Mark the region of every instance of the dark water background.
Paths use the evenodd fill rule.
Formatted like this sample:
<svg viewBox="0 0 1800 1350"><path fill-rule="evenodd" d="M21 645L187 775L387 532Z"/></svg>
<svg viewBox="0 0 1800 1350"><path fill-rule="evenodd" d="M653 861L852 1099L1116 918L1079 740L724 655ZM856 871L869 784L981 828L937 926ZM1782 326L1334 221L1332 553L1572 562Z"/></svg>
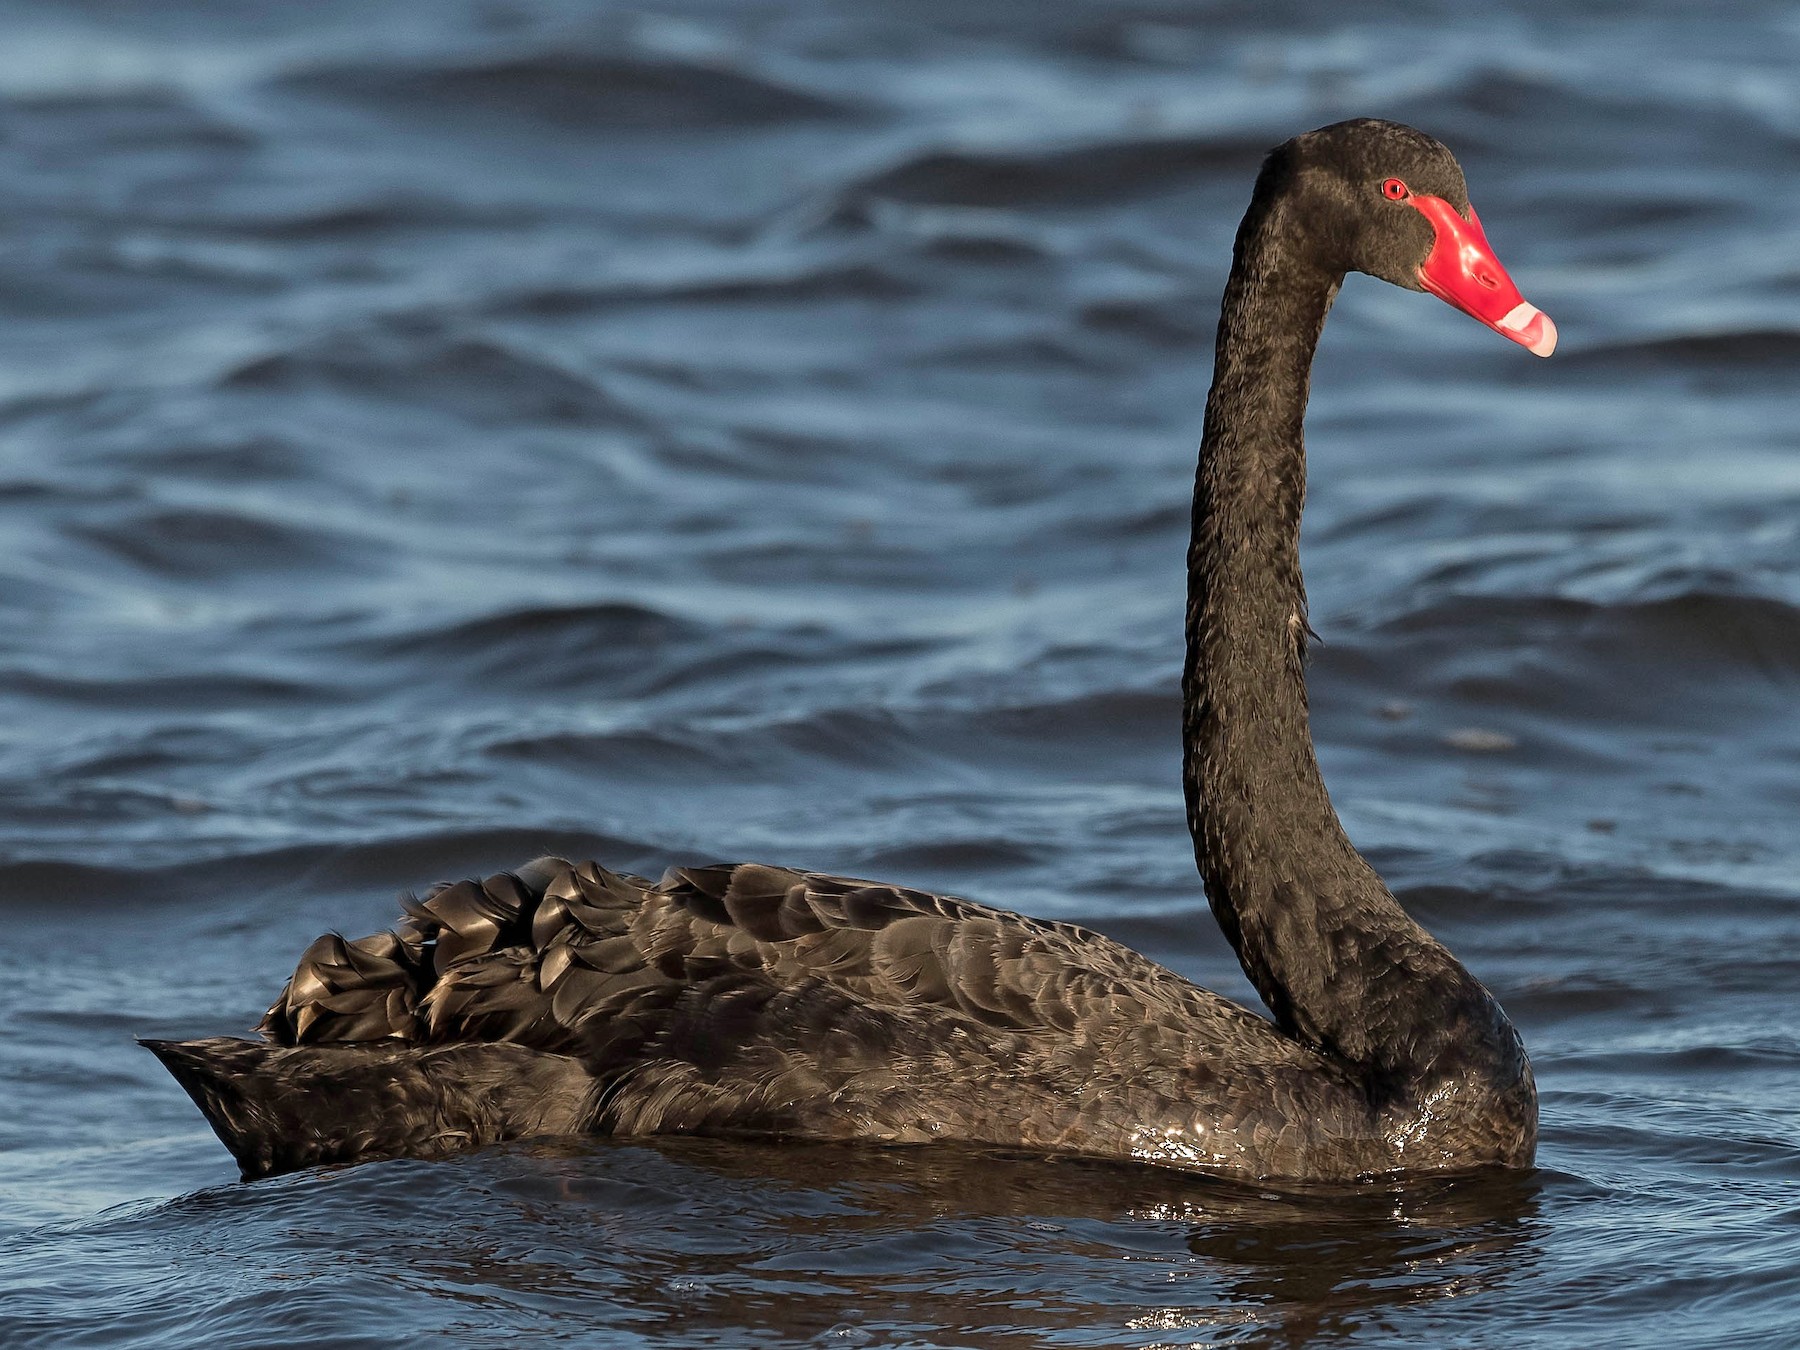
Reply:
<svg viewBox="0 0 1800 1350"><path fill-rule="evenodd" d="M1800 1341L1800 715L1800 453L1792 379L1800 349L1800 22L1788 5L1318 4L665 0L641 11L545 1L260 4L89 2L0 6L0 1245L0 1342L10 1347L463 1344L941 1346L1790 1346ZM1322 758L1344 819L1411 909L1468 960L1524 1026L1543 1092L1542 1168L1530 1177L1293 1195L1141 1171L958 1153L598 1142L502 1149L441 1164L389 1163L244 1187L194 1109L133 1038L247 1028L315 933L385 926L397 891L559 850L634 868L743 856L878 876L1097 926L1216 988L1251 997L1200 899L1180 816L1175 737L1182 547L1218 289L1260 150L1298 130L1359 113L1413 121L1458 150L1495 247L1565 339L1543 363L1430 300L1353 277L1328 330L1315 381L1306 559L1321 647L1311 674Z"/></svg>

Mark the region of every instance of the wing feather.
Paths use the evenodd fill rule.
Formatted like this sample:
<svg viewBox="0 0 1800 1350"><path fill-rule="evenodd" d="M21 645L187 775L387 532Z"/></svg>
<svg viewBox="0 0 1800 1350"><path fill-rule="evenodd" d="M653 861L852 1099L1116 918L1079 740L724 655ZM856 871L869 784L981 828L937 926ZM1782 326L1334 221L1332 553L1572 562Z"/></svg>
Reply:
<svg viewBox="0 0 1800 1350"><path fill-rule="evenodd" d="M282 1045L392 1039L421 1042L506 1041L579 1058L604 1085L605 1127L626 1130L749 1128L823 1136L922 1139L942 1135L1127 1153L1144 1122L1216 1115L1218 1136L1278 1150L1258 1135L1295 1113L1342 1113L1353 1132L1356 1101L1335 1086L1330 1066L1263 1020L1097 933L907 888L754 864L672 869L660 883L549 857L512 873L442 885L405 908L396 930L351 942L329 934L313 944L262 1025ZM960 1103L948 1124L943 1103Z"/></svg>
<svg viewBox="0 0 1800 1350"><path fill-rule="evenodd" d="M669 995L733 972L759 974L776 988L812 979L832 984L869 1003L902 1008L929 1006L1011 1030L1066 1032L1117 1000L1203 1022L1218 1018L1267 1024L1110 940L1075 926L1029 919L959 899L853 879L748 864L673 869L658 885L589 864L544 858L515 873L440 885L422 901L404 901L407 916L397 930L350 942L329 934L312 945L264 1023L264 1032L283 1043L350 1038L342 1018L358 1020L360 1038L373 1030L366 1013L379 1006L385 1020L376 1035L439 1040L468 1034L467 1021L502 989L508 1007L531 994L547 1003L545 1024L568 1030L640 988L667 986Z"/></svg>

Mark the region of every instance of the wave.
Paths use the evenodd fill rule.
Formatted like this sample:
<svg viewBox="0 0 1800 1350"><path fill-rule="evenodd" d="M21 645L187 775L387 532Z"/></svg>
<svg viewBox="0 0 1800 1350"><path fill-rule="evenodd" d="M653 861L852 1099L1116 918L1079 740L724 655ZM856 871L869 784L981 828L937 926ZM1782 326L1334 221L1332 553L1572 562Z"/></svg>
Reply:
<svg viewBox="0 0 1800 1350"><path fill-rule="evenodd" d="M1216 324L1207 301L1197 296L1183 294L1164 297L1117 298L1090 302L1082 307L1079 318L1084 327L1099 334L1129 338L1152 346L1176 350L1186 350L1212 343Z"/></svg>
<svg viewBox="0 0 1800 1350"><path fill-rule="evenodd" d="M538 213L482 206L445 197L405 192L383 192L281 208L277 204L257 203L258 209L244 214L212 209L190 222L208 230L276 242L325 242L362 239L379 234L447 230L485 231L533 223Z"/></svg>
<svg viewBox="0 0 1800 1350"><path fill-rule="evenodd" d="M878 707L837 705L751 718L737 715L724 722L680 720L628 726L604 732L572 731L501 737L483 747L487 755L577 772L594 781L766 785L812 785L837 779L893 791L927 782L941 788L977 773L1020 768L1064 773L1073 754L1111 760L1147 745L1156 756L1173 758L1179 705L1173 688L1145 690L1114 689L995 705ZM709 652L706 660L739 675L739 654Z"/></svg>
<svg viewBox="0 0 1800 1350"><path fill-rule="evenodd" d="M668 854L649 841L561 826L434 830L362 840L237 850L146 866L109 866L78 859L44 857L0 862L0 910L66 920L67 907L80 905L107 912L120 906L219 911L243 922L257 922L255 909L287 910L291 894L365 893L379 897L422 888L438 880L486 874L548 854L605 860L609 866L659 869Z"/></svg>
<svg viewBox="0 0 1800 1350"><path fill-rule="evenodd" d="M1100 374L1116 370L1119 363L1076 337L1048 330L1002 337L965 340L956 337L908 358L908 364L917 368L935 368L1046 371L1059 370Z"/></svg>
<svg viewBox="0 0 1800 1350"><path fill-rule="evenodd" d="M571 689L593 684L615 684L625 677L641 677L661 667L675 649L692 647L707 634L704 627L662 611L630 603L603 602L520 608L395 635L353 640L339 646L343 654L363 659L401 663L406 678L428 683L449 678L480 685L517 689Z"/></svg>
<svg viewBox="0 0 1800 1350"><path fill-rule="evenodd" d="M1800 360L1800 331L1781 329L1744 329L1701 334L1680 334L1662 337L1608 342L1572 352L1568 364L1576 368L1650 365L1707 369L1745 369L1761 373L1792 370Z"/></svg>
<svg viewBox="0 0 1800 1350"><path fill-rule="evenodd" d="M341 532L302 527L241 512L192 508L166 508L139 511L107 523L64 526L69 534L99 546L142 569L176 579L214 578L250 571L338 569L354 565L365 551L355 539Z"/></svg>
<svg viewBox="0 0 1800 1350"><path fill-rule="evenodd" d="M991 223L981 228L946 227L941 221L936 229L928 225L917 228L913 248L918 255L927 259L965 265L1007 268L1041 264L1053 258L1053 251L1044 243L1022 232L1010 232Z"/></svg>
<svg viewBox="0 0 1800 1350"><path fill-rule="evenodd" d="M1696 590L1654 599L1608 603L1538 596L1456 596L1379 623L1366 637L1316 647L1313 661L1335 683L1359 683L1378 670L1382 686L1449 696L1484 708L1560 714L1590 728L1627 720L1668 727L1707 725L1788 710L1800 673L1800 608L1770 597Z"/></svg>
<svg viewBox="0 0 1800 1350"><path fill-rule="evenodd" d="M1605 82L1480 66L1416 97L1405 98L1384 114L1426 128L1459 150L1466 166L1480 152L1568 165L1591 164L1613 170L1624 164L1682 164L1712 167L1731 161L1752 164L1765 171L1769 163L1791 159L1795 142L1776 116L1761 116L1751 109L1769 105L1693 92L1699 86L1651 88L1641 80L1608 88Z"/></svg>
<svg viewBox="0 0 1800 1350"><path fill-rule="evenodd" d="M52 916L68 907L104 909L124 895L130 897L131 906L182 905L192 898L183 886L161 875L162 869L149 869L102 866L79 860L51 858L0 862L0 907L11 913L41 911Z"/></svg>
<svg viewBox="0 0 1800 1350"><path fill-rule="evenodd" d="M431 407L480 425L513 425L520 421L605 427L641 426L642 420L636 412L584 376L489 337L449 335L428 324L395 322L318 341L300 349L263 356L237 366L220 379L221 388L246 392L290 394L319 389Z"/></svg>
<svg viewBox="0 0 1800 1350"><path fill-rule="evenodd" d="M635 306L718 305L753 303L792 303L846 299L863 300L897 300L916 297L923 287L888 268L869 262L825 263L772 272L752 272L660 282L631 281L608 285L544 287L496 302L487 312L498 314L556 316Z"/></svg>
<svg viewBox="0 0 1800 1350"><path fill-rule="evenodd" d="M280 86L305 93L458 119L508 117L586 132L633 130L658 131L736 127L855 118L864 112L857 105L725 66L656 56L616 53L543 51L437 64L360 63L324 66L288 74L279 80Z"/></svg>
<svg viewBox="0 0 1800 1350"><path fill-rule="evenodd" d="M871 197L917 204L988 207L1034 207L1110 204L1184 187L1197 179L1221 178L1235 180L1254 173L1268 147L1264 138L1192 136L1114 139L1038 149L1000 150L924 150L845 188L843 198Z"/></svg>
<svg viewBox="0 0 1800 1350"><path fill-rule="evenodd" d="M926 839L906 844L866 849L859 854L854 865L874 876L888 874L912 876L942 873L975 875L1032 866L1044 862L1044 858L1029 847L1015 840L990 836Z"/></svg>
<svg viewBox="0 0 1800 1350"><path fill-rule="evenodd" d="M1413 642L1420 636L1510 650L1549 646L1578 650L1593 658L1669 664L1698 672L1716 666L1759 669L1769 673L1800 674L1800 607L1769 596L1695 589L1650 599L1609 603L1544 596L1460 596L1413 611L1383 623L1377 631Z"/></svg>
<svg viewBox="0 0 1800 1350"><path fill-rule="evenodd" d="M171 444L152 446L133 445L103 456L108 461L160 476L185 476L210 482L245 483L295 480L309 476L312 467L307 449L284 435L268 432L198 443L184 439Z"/></svg>
<svg viewBox="0 0 1800 1350"><path fill-rule="evenodd" d="M608 733L555 733L500 740L487 747L487 753L502 759L558 767L579 772L591 781L695 786L728 783L770 786L816 783L835 770L847 770L859 782L876 773L894 774L939 764L906 719L882 710L827 708L796 718L762 720L751 725L637 728Z"/></svg>
<svg viewBox="0 0 1800 1350"><path fill-rule="evenodd" d="M91 90L30 95L12 94L6 100L9 139L42 145L73 141L90 150L98 144L118 150L170 149L230 153L254 148L259 139L247 128L201 108L174 91L141 89L110 92Z"/></svg>
<svg viewBox="0 0 1800 1350"><path fill-rule="evenodd" d="M332 692L326 684L255 674L239 674L214 668L202 673L115 677L52 675L41 671L13 668L0 670L0 691L51 702L137 711L154 709L191 712L196 709L245 708L278 708L320 701Z"/></svg>

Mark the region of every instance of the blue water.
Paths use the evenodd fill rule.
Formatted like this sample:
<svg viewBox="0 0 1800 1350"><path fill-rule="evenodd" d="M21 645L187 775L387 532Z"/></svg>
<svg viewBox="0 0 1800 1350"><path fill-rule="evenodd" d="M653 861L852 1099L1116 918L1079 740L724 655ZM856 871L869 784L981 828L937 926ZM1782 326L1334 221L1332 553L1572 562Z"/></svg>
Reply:
<svg viewBox="0 0 1800 1350"><path fill-rule="evenodd" d="M553 1L130 5L0 6L0 1043L0 1342L10 1347L516 1344L619 1346L1793 1346L1800 1331L1800 447L1792 376L1800 353L1800 21L1769 1L1586 10L1534 0L1466 6L678 0L638 9ZM875 876L1093 925L1228 994L1253 999L1202 903L1182 825L1175 738L1187 500L1228 246L1263 148L1309 126L1365 113L1413 122L1458 151L1489 236L1523 291L1561 325L1563 350L1542 363L1430 299L1352 277L1329 325L1315 376L1305 559L1320 645L1310 674L1321 758L1346 824L1408 905L1492 987L1525 1031L1544 1098L1540 1170L1522 1177L1295 1193L1012 1155L609 1141L538 1144L244 1184L185 1096L133 1039L248 1028L316 933L385 927L397 892L559 851L633 869L741 857Z"/></svg>

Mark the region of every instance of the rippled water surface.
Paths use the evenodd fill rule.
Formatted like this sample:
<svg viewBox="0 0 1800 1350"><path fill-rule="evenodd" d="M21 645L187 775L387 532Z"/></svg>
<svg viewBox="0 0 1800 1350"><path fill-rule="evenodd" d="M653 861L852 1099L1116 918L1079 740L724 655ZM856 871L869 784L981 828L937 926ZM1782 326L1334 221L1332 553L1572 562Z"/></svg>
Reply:
<svg viewBox="0 0 1800 1350"><path fill-rule="evenodd" d="M0 1343L39 1347L575 1343L594 1346L1793 1345L1800 1337L1800 711L1800 458L1792 380L1800 345L1800 25L1785 5L1346 7L1313 3L952 3L923 0L222 4L0 6L0 1254ZM245 1029L317 932L385 926L398 891L560 850L632 868L741 856L882 877L1093 925L1226 992L1252 998L1200 897L1181 820L1175 729L1187 499L1228 245L1263 148L1304 128L1359 113L1412 121L1456 148L1499 254L1565 336L1543 363L1430 300L1353 277L1328 328L1314 383L1306 560L1320 645L1311 676L1321 756L1344 819L1408 905L1493 987L1524 1028L1543 1092L1542 1168L1530 1176L1299 1194L1010 1155L591 1140L243 1184L185 1096L131 1038Z"/></svg>

